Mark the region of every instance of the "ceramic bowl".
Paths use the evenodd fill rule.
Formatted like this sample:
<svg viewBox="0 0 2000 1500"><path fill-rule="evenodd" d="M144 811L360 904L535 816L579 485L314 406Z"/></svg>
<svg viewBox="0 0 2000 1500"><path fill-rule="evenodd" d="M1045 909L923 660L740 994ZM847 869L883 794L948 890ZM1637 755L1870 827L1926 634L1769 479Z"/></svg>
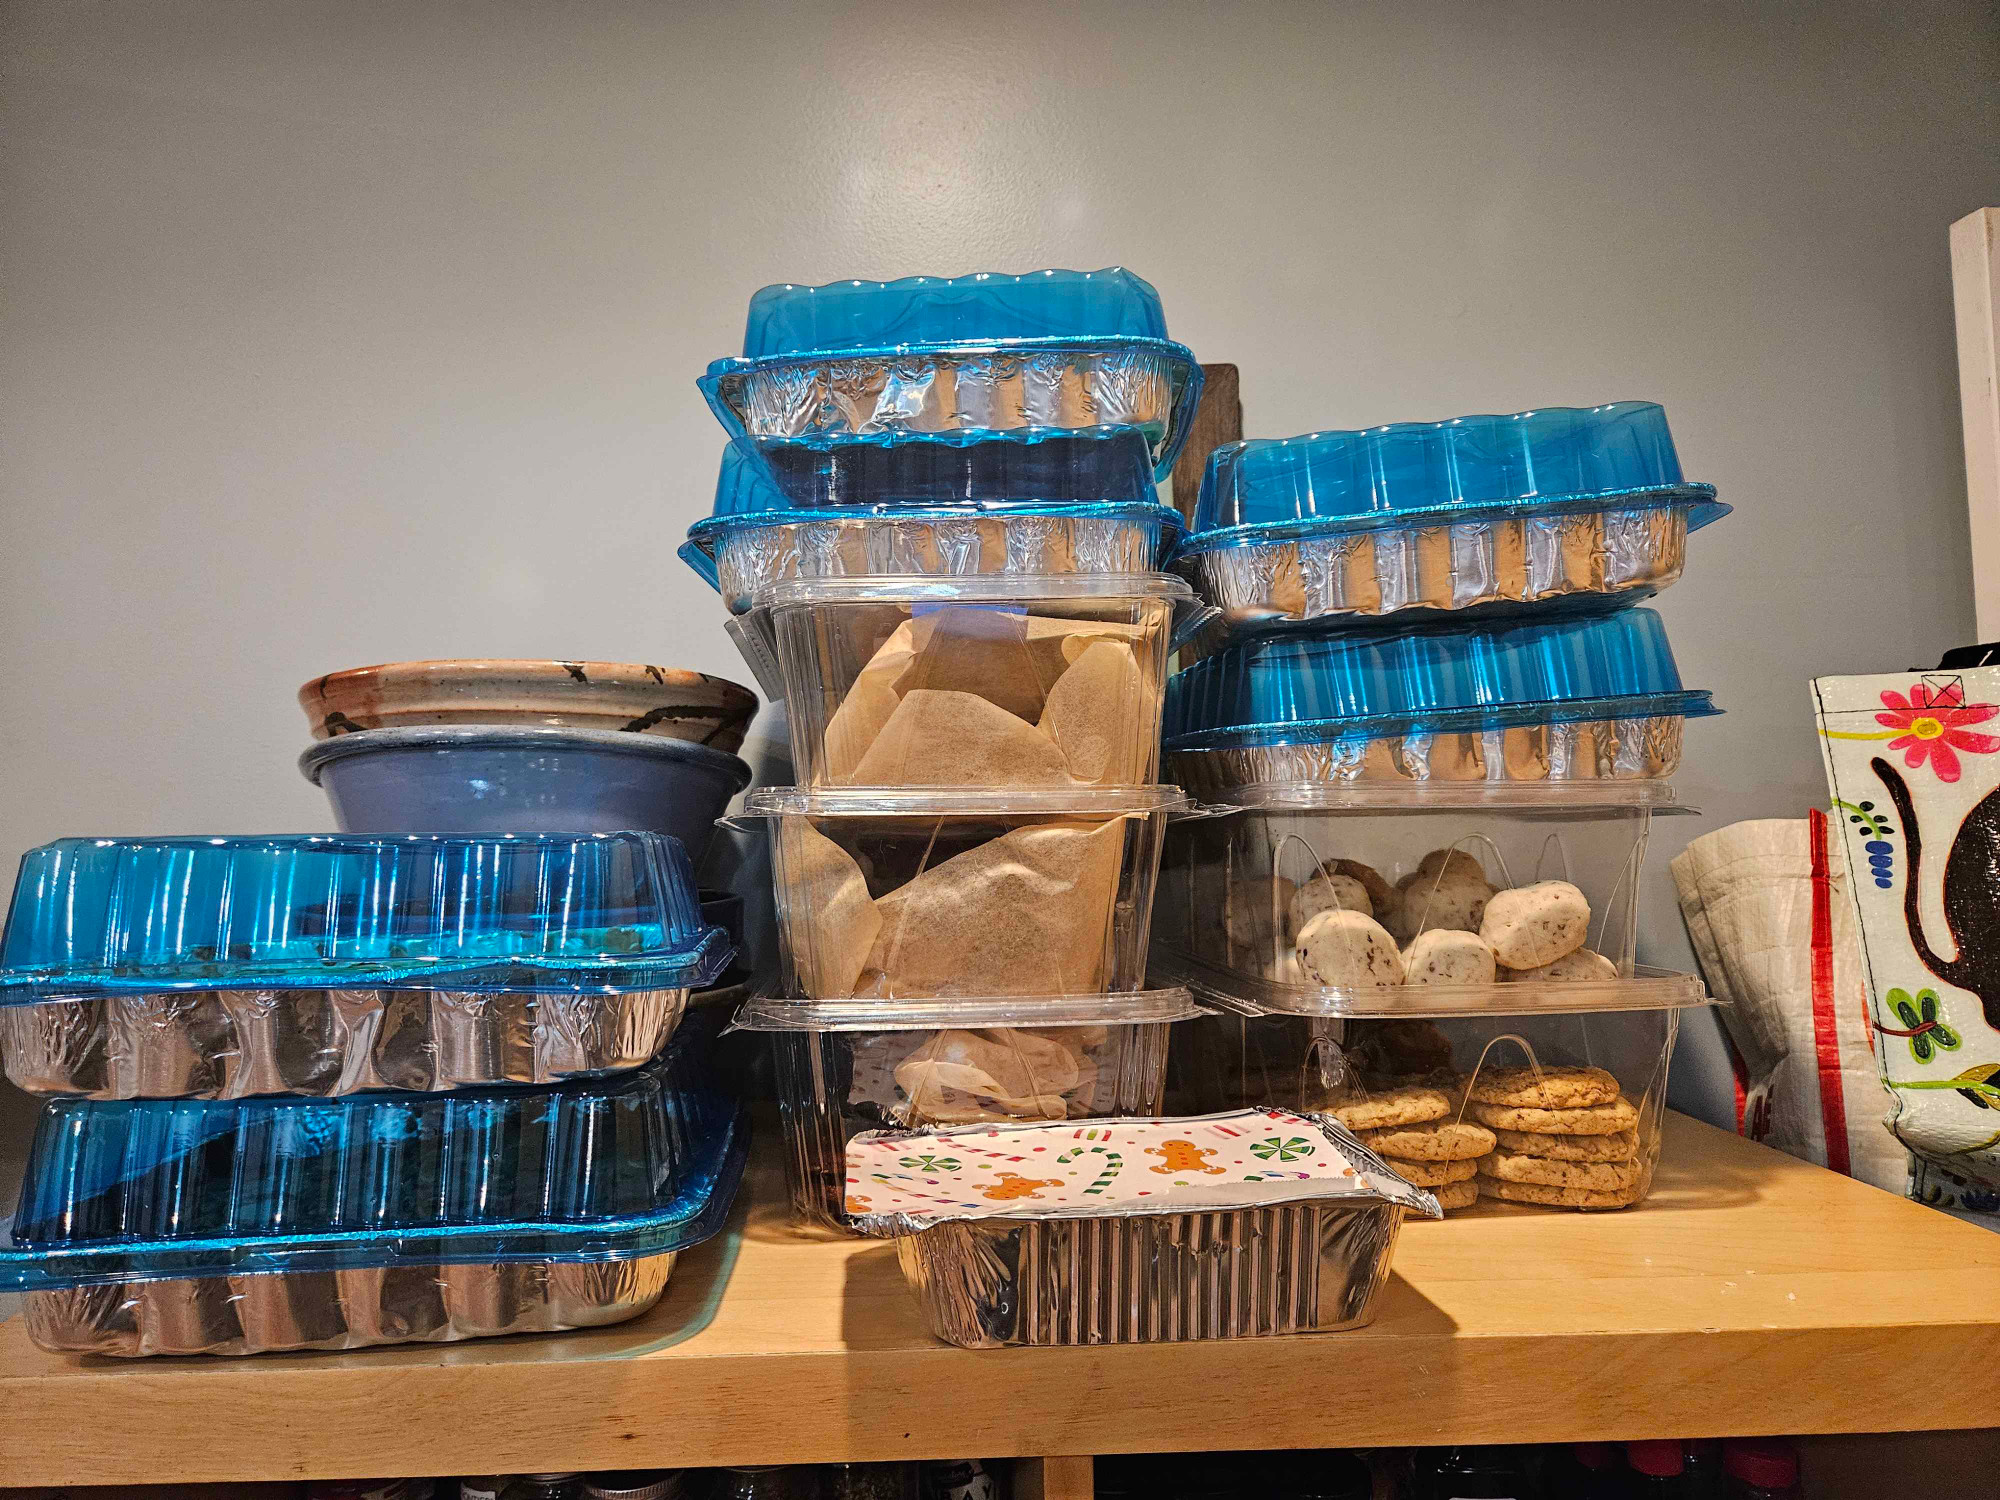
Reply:
<svg viewBox="0 0 2000 1500"><path fill-rule="evenodd" d="M739 747L758 703L754 694L735 683L699 672L630 663L506 659L498 660L436 660L384 664L331 673L307 683L297 694L317 740L358 731L458 725L489 725L622 731L687 741L731 753Z"/></svg>

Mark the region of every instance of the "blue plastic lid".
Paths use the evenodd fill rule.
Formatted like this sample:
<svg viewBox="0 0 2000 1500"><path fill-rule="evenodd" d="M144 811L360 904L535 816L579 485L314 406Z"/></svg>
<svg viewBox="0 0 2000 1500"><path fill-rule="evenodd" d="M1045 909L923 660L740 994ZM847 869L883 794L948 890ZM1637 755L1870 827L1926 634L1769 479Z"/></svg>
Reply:
<svg viewBox="0 0 2000 1500"><path fill-rule="evenodd" d="M854 443L830 450L791 444L766 445L764 463L751 459L734 442L724 448L712 515L692 525L679 555L713 587L718 586L714 555L730 536L771 526L822 521L883 520L962 520L989 516L1119 520L1155 523L1161 528L1158 555L1162 560L1186 530L1178 513L1158 499L1145 433L1129 428L1107 427L1077 430L1035 429L1016 434L958 433L915 435L898 444ZM772 480L772 472L783 475L789 491Z"/></svg>
<svg viewBox="0 0 2000 1500"><path fill-rule="evenodd" d="M277 1098L242 1101L50 1102L43 1107L29 1151L19 1211L0 1231L0 1290L27 1291L163 1277L361 1268L411 1262L618 1261L685 1248L720 1229L742 1173L747 1134L735 1103L710 1082L711 1029L690 1022L653 1064L618 1078L535 1089L475 1090L445 1095L359 1095L330 1100Z"/></svg>
<svg viewBox="0 0 2000 1500"><path fill-rule="evenodd" d="M848 437L827 442L763 441L754 460L733 442L724 450L712 516L765 515L802 508L849 512L861 507L920 504L1075 502L1158 503L1147 432L1135 427L1103 426L1079 429L1030 428L1004 432L981 430L902 434L894 444Z"/></svg>
<svg viewBox="0 0 2000 1500"><path fill-rule="evenodd" d="M1224 445L1210 454L1185 552L1285 535L1379 529L1421 520L1464 520L1519 513L1547 514L1622 506L1678 503L1690 507L1690 530L1727 514L1712 486L1685 481L1663 408L1649 402L1621 402L1588 408L1558 408L1247 441Z"/></svg>
<svg viewBox="0 0 2000 1500"><path fill-rule="evenodd" d="M0 1004L93 994L222 989L427 988L442 985L464 991L621 992L701 986L723 972L733 952L724 930L704 924L691 868L679 840L653 833L445 835L306 835L58 840L24 855L0 952Z"/></svg>
<svg viewBox="0 0 2000 1500"><path fill-rule="evenodd" d="M1088 272L1049 268L1024 274L976 273L953 278L914 276L886 282L851 280L816 286L779 284L763 287L751 297L742 353L751 358L917 345L1092 337L1167 338L1166 325L1158 293L1148 282L1121 267Z"/></svg>
<svg viewBox="0 0 2000 1500"><path fill-rule="evenodd" d="M1487 627L1359 635L1332 625L1237 643L1169 678L1162 725L1167 750L1194 750L1328 738L1366 738L1408 732L1453 733L1521 724L1661 715L1700 716L1716 712L1706 692L1684 690L1659 614L1650 609L1633 609L1610 614Z"/></svg>

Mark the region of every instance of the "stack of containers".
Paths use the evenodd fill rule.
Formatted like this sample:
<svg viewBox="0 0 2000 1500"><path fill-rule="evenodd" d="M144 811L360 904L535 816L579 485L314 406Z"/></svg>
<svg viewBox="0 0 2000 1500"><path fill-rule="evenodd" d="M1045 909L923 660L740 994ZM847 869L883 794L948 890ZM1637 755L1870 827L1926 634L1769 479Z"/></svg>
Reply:
<svg viewBox="0 0 2000 1500"><path fill-rule="evenodd" d="M0 1289L23 1292L28 1330L43 1348L127 1356L342 1348L590 1326L634 1317L661 1297L676 1254L719 1230L741 1175L745 1143L736 1105L713 1085L702 1027L682 1024L691 988L711 982L732 955L726 933L703 923L685 853L674 838L649 833L69 839L25 856L0 956L0 1060L13 1083L47 1098L30 1147L20 1209L0 1236Z"/></svg>
<svg viewBox="0 0 2000 1500"><path fill-rule="evenodd" d="M1632 606L1680 576L1688 533L1726 513L1711 487L1685 481L1662 409L1646 402L1232 443L1211 454L1194 520L1174 564L1223 615L1169 683L1164 732L1169 775L1230 815L1177 828L1154 926L1173 972L1237 1014L1188 1030L1176 1052L1175 1089L1191 1108L1251 1102L1328 1106L1449 1208L1489 1199L1609 1209L1643 1199L1657 1161L1667 1068L1681 1009L1706 1001L1697 979L1635 966L1636 907L1650 816L1671 810L1685 720L1715 712L1706 693L1684 689L1658 615Z"/></svg>
<svg viewBox="0 0 2000 1500"><path fill-rule="evenodd" d="M43 1098L17 1214L0 1229L0 1289L22 1292L29 1334L46 1349L127 1356L347 1348L605 1325L638 1315L661 1298L677 1254L720 1230L742 1175L747 1140L737 1103L718 1085L710 1054L725 1011L690 1009L733 959L729 899L702 902L682 833L700 856L719 812L750 775L734 751L757 700L734 683L650 665L516 660L402 663L324 675L299 692L317 738L300 767L330 793L337 835L64 839L24 856L0 950L0 1065L13 1083Z"/></svg>
<svg viewBox="0 0 2000 1500"><path fill-rule="evenodd" d="M1159 722L1170 652L1203 615L1186 581L1156 570L1183 527L1153 487L1181 448L1202 378L1191 352L1168 340L1157 293L1136 275L1116 270L768 287L751 300L743 357L718 361L699 384L730 434L714 516L693 526L681 554L724 595L738 643L787 712L797 784L752 792L746 814L769 829L781 938L780 992L745 1006L738 1024L772 1034L793 1204L800 1220L844 1227L845 1148L859 1132L889 1127L1002 1124L1153 1113L1161 1101L1170 1023L1197 1013L1184 989L1147 989L1148 924L1167 825L1188 799L1159 781Z"/></svg>

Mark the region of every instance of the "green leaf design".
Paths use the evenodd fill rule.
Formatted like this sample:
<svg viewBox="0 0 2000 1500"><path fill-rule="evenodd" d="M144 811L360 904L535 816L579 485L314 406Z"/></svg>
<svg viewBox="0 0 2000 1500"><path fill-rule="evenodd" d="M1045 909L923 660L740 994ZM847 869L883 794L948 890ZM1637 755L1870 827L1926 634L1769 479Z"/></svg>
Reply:
<svg viewBox="0 0 2000 1500"><path fill-rule="evenodd" d="M1938 998L1934 990L1926 989L1918 993L1918 999L1922 1022L1934 1022L1938 1019L1939 1009Z"/></svg>

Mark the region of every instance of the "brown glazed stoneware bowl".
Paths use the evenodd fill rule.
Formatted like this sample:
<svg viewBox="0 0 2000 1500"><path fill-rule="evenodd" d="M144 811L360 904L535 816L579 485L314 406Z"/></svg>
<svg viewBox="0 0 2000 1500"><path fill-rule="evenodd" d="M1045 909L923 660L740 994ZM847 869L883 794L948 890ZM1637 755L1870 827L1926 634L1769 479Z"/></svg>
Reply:
<svg viewBox="0 0 2000 1500"><path fill-rule="evenodd" d="M308 682L297 694L317 740L371 729L453 725L508 725L624 731L679 739L732 753L739 748L759 702L749 690L731 681L692 671L629 663L523 660L437 660L385 664L335 672Z"/></svg>

